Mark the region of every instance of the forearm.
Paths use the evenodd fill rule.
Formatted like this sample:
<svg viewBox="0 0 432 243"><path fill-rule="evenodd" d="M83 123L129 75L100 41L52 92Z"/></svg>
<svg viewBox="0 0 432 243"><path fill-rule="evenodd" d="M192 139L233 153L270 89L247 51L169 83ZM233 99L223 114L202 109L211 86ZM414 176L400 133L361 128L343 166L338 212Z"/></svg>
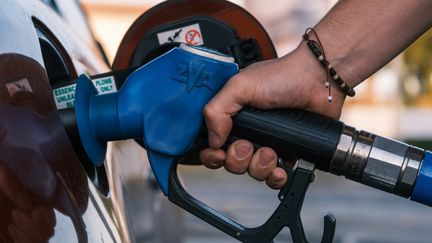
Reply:
<svg viewBox="0 0 432 243"><path fill-rule="evenodd" d="M391 60L406 48L423 33L428 30L432 23L432 1L428 0L399 0L395 1L377 0L342 0L336 4L334 8L314 27L319 36L325 51L327 59L335 68L343 79L351 86L355 86L371 75Z"/></svg>

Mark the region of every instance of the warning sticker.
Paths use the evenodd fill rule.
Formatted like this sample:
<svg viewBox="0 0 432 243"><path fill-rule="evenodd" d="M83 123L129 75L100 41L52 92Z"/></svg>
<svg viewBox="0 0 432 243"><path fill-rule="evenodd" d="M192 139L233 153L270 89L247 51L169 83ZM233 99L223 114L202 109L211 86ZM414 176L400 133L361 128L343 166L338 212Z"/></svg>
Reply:
<svg viewBox="0 0 432 243"><path fill-rule="evenodd" d="M185 43L191 45L202 45L204 44L200 26L197 22L196 24L194 24L171 30L163 32L157 34L158 40L160 45L166 43L174 42L178 42Z"/></svg>
<svg viewBox="0 0 432 243"><path fill-rule="evenodd" d="M76 84L73 84L55 89L53 89L53 93L57 109L62 109L73 108L75 104L75 96ZM96 88L99 94L105 94L115 92L117 91L115 81L113 76L106 77L99 78L92 80L92 82Z"/></svg>
<svg viewBox="0 0 432 243"><path fill-rule="evenodd" d="M55 89L53 91L55 102L57 109L61 109L72 108L74 107L75 94L76 84L71 84L73 85L70 85Z"/></svg>

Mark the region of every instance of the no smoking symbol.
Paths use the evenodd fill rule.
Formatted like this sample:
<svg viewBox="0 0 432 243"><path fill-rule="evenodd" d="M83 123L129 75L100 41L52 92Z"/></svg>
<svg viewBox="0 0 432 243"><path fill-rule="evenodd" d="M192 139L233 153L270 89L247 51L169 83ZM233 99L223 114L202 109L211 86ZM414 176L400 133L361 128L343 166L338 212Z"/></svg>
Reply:
<svg viewBox="0 0 432 243"><path fill-rule="evenodd" d="M185 40L187 44L192 45L197 45L201 43L201 35L197 30L193 29L188 31L187 31L185 35Z"/></svg>

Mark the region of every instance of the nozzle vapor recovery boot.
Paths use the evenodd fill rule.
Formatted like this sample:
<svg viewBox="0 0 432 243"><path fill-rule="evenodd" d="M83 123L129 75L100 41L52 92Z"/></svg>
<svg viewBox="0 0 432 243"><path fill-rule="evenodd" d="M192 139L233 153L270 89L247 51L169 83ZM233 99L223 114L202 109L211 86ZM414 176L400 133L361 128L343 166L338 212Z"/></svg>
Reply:
<svg viewBox="0 0 432 243"><path fill-rule="evenodd" d="M238 72L238 68L231 57L205 49L182 45L164 54L133 72L119 91L108 94L98 95L89 78L85 75L81 75L78 81L76 90L76 114L79 132L83 145L91 161L97 166L103 163L106 151L106 142L111 141L135 138L142 139L148 154L150 162L156 178L163 192L167 195L169 169L174 160L188 151L201 131L203 124L202 110L205 105L220 89L231 76Z"/></svg>

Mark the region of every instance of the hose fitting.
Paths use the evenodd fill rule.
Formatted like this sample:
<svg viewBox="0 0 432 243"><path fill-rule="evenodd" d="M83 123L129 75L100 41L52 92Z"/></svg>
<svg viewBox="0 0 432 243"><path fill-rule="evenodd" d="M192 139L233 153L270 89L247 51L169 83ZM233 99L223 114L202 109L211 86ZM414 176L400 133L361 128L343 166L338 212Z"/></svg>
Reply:
<svg viewBox="0 0 432 243"><path fill-rule="evenodd" d="M406 198L410 197L416 181L417 176L425 151L401 142L382 137L365 131L359 131L352 127L345 126L340 137L337 147L331 162L329 171L334 174L339 175L343 175L348 179L353 180L372 187L398 195Z"/></svg>

